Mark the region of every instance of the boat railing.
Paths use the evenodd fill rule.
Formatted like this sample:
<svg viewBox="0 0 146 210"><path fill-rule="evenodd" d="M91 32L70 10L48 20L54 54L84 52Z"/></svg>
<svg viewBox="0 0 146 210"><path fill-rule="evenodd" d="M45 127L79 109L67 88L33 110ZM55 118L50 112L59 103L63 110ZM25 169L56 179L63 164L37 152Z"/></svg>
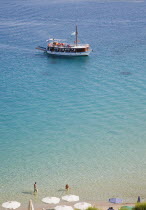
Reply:
<svg viewBox="0 0 146 210"><path fill-rule="evenodd" d="M79 47L89 47L89 44L80 44L76 46L75 44L59 43L50 43L49 42L48 47L55 47L62 48L67 47L65 48Z"/></svg>

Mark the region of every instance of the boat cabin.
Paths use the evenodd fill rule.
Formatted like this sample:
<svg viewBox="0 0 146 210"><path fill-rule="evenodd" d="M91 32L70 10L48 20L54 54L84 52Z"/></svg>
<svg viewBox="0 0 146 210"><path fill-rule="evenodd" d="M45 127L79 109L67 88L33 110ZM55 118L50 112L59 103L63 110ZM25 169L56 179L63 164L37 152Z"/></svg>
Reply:
<svg viewBox="0 0 146 210"><path fill-rule="evenodd" d="M69 45L64 43L60 43L54 42L53 43L49 43L47 47L47 51L56 52L78 52L76 53L80 52L78 53L83 52L87 52L89 49L89 45L84 46L80 45L77 46L73 45Z"/></svg>

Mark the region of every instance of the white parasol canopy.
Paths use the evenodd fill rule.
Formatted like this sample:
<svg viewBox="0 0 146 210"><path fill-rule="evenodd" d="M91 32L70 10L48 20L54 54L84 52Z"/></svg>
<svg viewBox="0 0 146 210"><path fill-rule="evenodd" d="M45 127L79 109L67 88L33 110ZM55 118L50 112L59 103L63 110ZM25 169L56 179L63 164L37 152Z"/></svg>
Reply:
<svg viewBox="0 0 146 210"><path fill-rule="evenodd" d="M43 202L49 204L56 204L60 202L60 198L54 197L46 197L42 199Z"/></svg>
<svg viewBox="0 0 146 210"><path fill-rule="evenodd" d="M77 209L83 210L87 209L87 208L92 206L90 203L82 202L78 203L77 203L73 206Z"/></svg>
<svg viewBox="0 0 146 210"><path fill-rule="evenodd" d="M66 196L62 196L62 200L64 200L70 202L79 201L79 196L73 195L64 195Z"/></svg>
<svg viewBox="0 0 146 210"><path fill-rule="evenodd" d="M21 205L19 202L15 201L8 201L4 203L3 202L2 207L9 209L16 209L20 207Z"/></svg>
<svg viewBox="0 0 146 210"><path fill-rule="evenodd" d="M32 200L29 201L28 210L34 210L34 206L33 205Z"/></svg>
<svg viewBox="0 0 146 210"><path fill-rule="evenodd" d="M70 206L63 205L61 206L57 206L53 209L58 210L72 210L74 209Z"/></svg>

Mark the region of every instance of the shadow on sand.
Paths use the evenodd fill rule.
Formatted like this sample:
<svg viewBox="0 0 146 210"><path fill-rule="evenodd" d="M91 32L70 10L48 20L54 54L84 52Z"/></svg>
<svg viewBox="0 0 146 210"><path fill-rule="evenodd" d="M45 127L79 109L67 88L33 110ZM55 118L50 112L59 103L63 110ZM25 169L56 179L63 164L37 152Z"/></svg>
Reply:
<svg viewBox="0 0 146 210"><path fill-rule="evenodd" d="M33 192L21 192L24 194L33 195Z"/></svg>
<svg viewBox="0 0 146 210"><path fill-rule="evenodd" d="M65 192L67 190L63 189L59 189L58 192Z"/></svg>

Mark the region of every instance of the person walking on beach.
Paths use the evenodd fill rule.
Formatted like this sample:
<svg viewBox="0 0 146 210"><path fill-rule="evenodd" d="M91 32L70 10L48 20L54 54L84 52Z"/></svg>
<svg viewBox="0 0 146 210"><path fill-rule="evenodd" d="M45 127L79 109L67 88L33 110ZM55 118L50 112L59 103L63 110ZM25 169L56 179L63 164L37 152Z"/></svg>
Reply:
<svg viewBox="0 0 146 210"><path fill-rule="evenodd" d="M35 181L34 188L34 193L37 193L38 191L36 183L37 184Z"/></svg>

